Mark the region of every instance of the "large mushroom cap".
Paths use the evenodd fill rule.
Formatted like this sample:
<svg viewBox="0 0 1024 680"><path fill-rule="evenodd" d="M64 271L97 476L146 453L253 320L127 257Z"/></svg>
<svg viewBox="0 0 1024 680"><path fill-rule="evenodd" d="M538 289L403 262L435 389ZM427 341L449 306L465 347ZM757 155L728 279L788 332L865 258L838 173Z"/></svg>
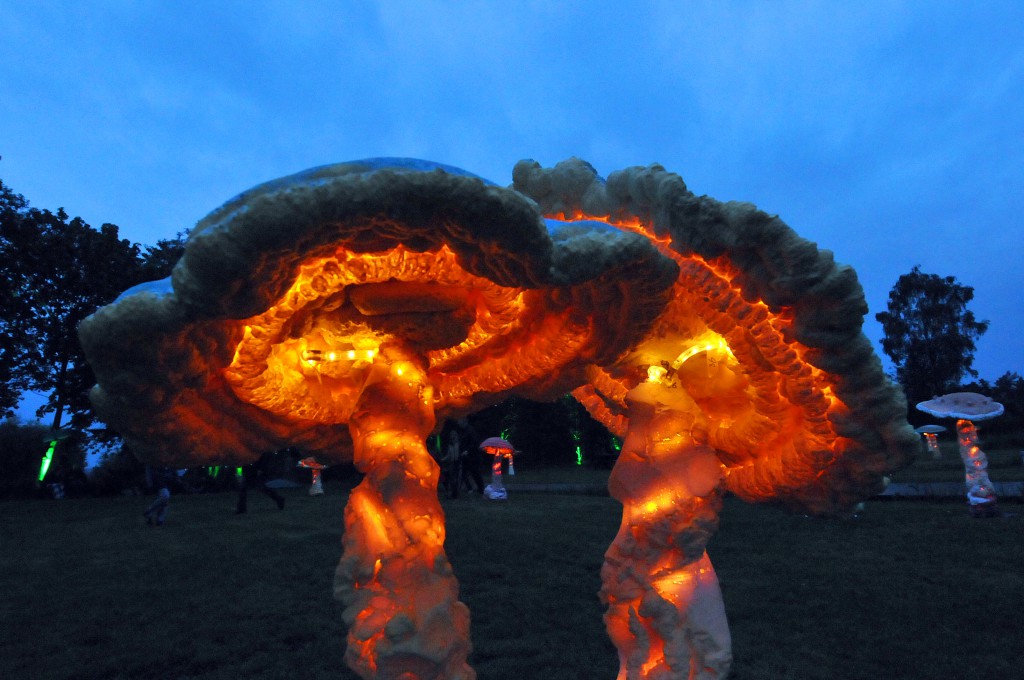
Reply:
<svg viewBox="0 0 1024 680"><path fill-rule="evenodd" d="M918 403L915 407L919 410L939 418L951 418L974 421L986 420L1000 416L1004 413L1004 408L1001 403L993 401L990 397L976 393L968 392L958 392L948 394Z"/></svg>
<svg viewBox="0 0 1024 680"><path fill-rule="evenodd" d="M720 458L729 490L750 501L776 500L813 513L832 513L883 489L883 475L910 463L918 448L918 439L906 421L906 401L901 391L889 381L861 328L867 305L853 270L835 263L831 253L800 237L779 219L744 203L723 203L691 193L680 177L656 165L615 172L605 182L588 163L573 158L548 170L531 161L521 161L514 170L514 187L536 200L547 217L566 220L597 219L646 236L680 267L670 301L643 340L608 364L591 366L587 385L573 392L595 417L621 436L628 426L627 393L645 380L656 383L664 406L693 414L689 433L695 443L711 446Z"/></svg>
<svg viewBox="0 0 1024 680"><path fill-rule="evenodd" d="M546 223L529 198L448 166L406 159L377 159L321 167L258 186L227 202L198 223L170 280L134 288L81 323L80 338L99 382L92 395L99 416L124 435L138 455L156 462L178 465L250 461L264 451L295 445L327 462L346 462L352 455L347 423L376 363L387 361L390 346L415 355L426 369L434 411L440 416L459 415L497 402L513 391L532 398L554 398L578 385L588 364L608 361L638 340L664 305L678 269L643 237L600 225Z"/></svg>

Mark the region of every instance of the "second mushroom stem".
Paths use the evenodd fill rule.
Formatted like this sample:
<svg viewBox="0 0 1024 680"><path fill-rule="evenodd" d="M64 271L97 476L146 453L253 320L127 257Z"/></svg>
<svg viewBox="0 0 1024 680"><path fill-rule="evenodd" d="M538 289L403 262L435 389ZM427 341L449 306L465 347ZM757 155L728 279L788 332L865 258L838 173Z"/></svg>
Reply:
<svg viewBox="0 0 1024 680"><path fill-rule="evenodd" d="M726 677L731 663L731 640L718 580L704 547L717 527L722 495L717 459L712 451L679 434L688 432L693 418L656 402L651 388L646 389L647 394L633 393L645 399L630 402L630 427L609 483L610 493L624 505L620 530L604 556L601 597L608 608L605 617L607 630L620 655L619 680L677 679L714 680Z"/></svg>
<svg viewBox="0 0 1024 680"><path fill-rule="evenodd" d="M957 421L958 442L960 454L965 467L965 480L968 501L972 505L978 505L995 503L997 499L995 489L987 473L988 462L987 457L978 444L977 430L971 421L962 419Z"/></svg>

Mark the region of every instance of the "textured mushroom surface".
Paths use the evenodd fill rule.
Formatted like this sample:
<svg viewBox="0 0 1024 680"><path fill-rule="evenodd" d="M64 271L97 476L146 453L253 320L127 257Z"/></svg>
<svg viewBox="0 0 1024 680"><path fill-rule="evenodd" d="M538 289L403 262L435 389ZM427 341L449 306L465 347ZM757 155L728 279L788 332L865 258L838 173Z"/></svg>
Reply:
<svg viewBox="0 0 1024 680"><path fill-rule="evenodd" d="M627 392L645 378L672 386L677 407L695 416L689 431L697 442L714 448L723 466L728 489L750 501L774 500L814 514L829 514L882 490L882 474L909 464L917 447L916 435L906 422L906 403L901 390L889 381L861 328L867 305L853 269L836 264L831 253L802 238L780 220L744 203L724 203L691 193L679 176L656 165L616 171L605 181L585 162L573 159L546 170L532 161L521 161L514 170L515 188L534 199L547 216L564 219L598 219L645 236L680 267L672 298L643 340L611 363L590 366L587 384L573 392L595 417L622 436L629 425L624 403Z"/></svg>
<svg viewBox="0 0 1024 680"><path fill-rule="evenodd" d="M755 206L694 196L679 177L656 165L622 170L603 180L587 163L573 159L546 170L530 160L516 164L512 187L499 187L456 168L406 159L374 159L317 168L258 186L228 202L198 223L170 279L133 288L83 322L79 334L98 381L92 396L98 413L145 460L175 466L247 462L270 450L293 445L327 463L351 462L365 475L346 505L344 547L334 585L349 629L346 661L362 678L469 678L469 615L444 552L444 518L437 496L438 470L423 442L444 418L463 416L513 395L548 401L570 391L624 443L608 489L623 505L622 525L601 569L607 628L620 654L620 678L722 678L728 673L732 649L717 577L705 551L725 492L818 514L837 513L882 489L882 476L909 463L918 445L901 391L888 381L861 328L866 305L854 272Z"/></svg>
<svg viewBox="0 0 1024 680"><path fill-rule="evenodd" d="M930 415L941 418L951 418L980 421L998 417L1004 413L1004 406L985 395L971 392L957 392L936 397L932 399L918 403L916 408Z"/></svg>
<svg viewBox="0 0 1024 680"><path fill-rule="evenodd" d="M79 334L99 383L91 396L101 418L126 437L136 454L150 461L177 466L254 460L262 452L295 445L329 463L353 459L347 423L382 345L399 343L425 359L435 412L443 417L471 412L498 402L510 393L550 400L580 385L585 365L607 361L639 339L667 301L677 267L640 236L602 226L601 231L544 222L529 199L451 167L402 159L375 159L314 169L256 187L223 205L198 223L170 280L139 285L83 322Z"/></svg>

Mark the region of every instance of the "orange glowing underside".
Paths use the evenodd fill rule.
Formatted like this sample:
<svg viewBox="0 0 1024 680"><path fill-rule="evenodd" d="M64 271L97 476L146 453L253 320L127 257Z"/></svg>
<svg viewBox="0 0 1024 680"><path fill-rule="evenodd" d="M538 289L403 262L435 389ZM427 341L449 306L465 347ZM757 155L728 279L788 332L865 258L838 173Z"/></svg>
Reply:
<svg viewBox="0 0 1024 680"><path fill-rule="evenodd" d="M587 347L593 335L589 320L597 310L557 309L543 291L504 287L466 271L447 247L421 254L400 247L384 253L360 254L338 248L336 253L304 261L291 288L267 312L239 322L242 338L224 375L237 397L285 418L332 424L347 423L359 398L369 367L384 344L399 342L422 355L438 412L447 406L467 407L477 394L507 392L537 376L555 374ZM749 498L770 497L778 484L815 479L848 445L835 431L828 416L845 408L835 394L833 377L807 363L808 347L784 339L793 324L789 309L773 311L762 301L746 301L734 280L739 273L724 259L709 260L677 254L666 239L655 238L649 226L638 221L614 225L646 236L680 267L671 300L644 339L611 365L590 367L587 383L573 393L611 431L622 436L628 421L623 395L644 380L664 381L679 388L676 407L696 413L693 440L718 449L727 476L736 479L737 491ZM576 214L573 219L610 220Z"/></svg>
<svg viewBox="0 0 1024 680"><path fill-rule="evenodd" d="M551 309L540 291L501 286L463 270L453 252L446 247L423 254L400 248L381 254L357 254L340 249L332 255L305 261L289 291L267 312L242 321L242 338L224 375L236 394L245 401L285 417L334 424L346 423L358 399L368 368L382 345L399 342L423 356L438 407L469 402L475 394L505 391L535 376L552 372L575 356L591 335L589 325L579 323L568 310Z"/></svg>
<svg viewBox="0 0 1024 680"><path fill-rule="evenodd" d="M850 445L850 441L838 436L828 416L847 411L835 390L835 377L806 362L810 349L798 342L785 339L794 324L790 309L773 310L761 300L746 301L736 281L739 271L725 258L706 260L695 255L684 256L672 249L670 238L656 236L651 225L636 219L620 221L580 213L549 216L555 219L596 220L646 236L662 254L672 258L680 268L671 301L644 340L612 366L591 367L588 384L572 393L591 414L617 435L624 437L629 420L624 396L641 381L669 382L684 392L675 402L679 408L688 408L698 416L692 431L693 440L717 449L731 488L749 500L774 497L780 484L812 481Z"/></svg>

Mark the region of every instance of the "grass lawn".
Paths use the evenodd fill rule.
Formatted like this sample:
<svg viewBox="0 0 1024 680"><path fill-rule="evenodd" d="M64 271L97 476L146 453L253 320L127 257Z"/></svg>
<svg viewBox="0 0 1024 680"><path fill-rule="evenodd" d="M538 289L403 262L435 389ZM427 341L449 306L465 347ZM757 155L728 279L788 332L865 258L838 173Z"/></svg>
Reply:
<svg viewBox="0 0 1024 680"><path fill-rule="evenodd" d="M355 679L342 663L344 633L338 604L331 599L333 571L339 556L345 490L336 485L323 497L307 497L303 490L285 491L289 502L283 513L258 494L251 498L249 515L235 516L232 494L173 497L167 526L145 527L140 514L151 499L133 498L0 502L0 677L17 679L156 678L329 678ZM734 642L734 679L983 679L1024 677L1024 506L1006 504L1013 517L972 521L960 503L871 502L860 518L840 521L811 519L729 500L710 552L721 579ZM474 664L481 680L615 678L616 654L604 634L597 594L602 556L618 525L618 504L606 497L514 493L506 504L467 498L443 502L449 519L448 551L461 584L462 598L473 611Z"/></svg>
<svg viewBox="0 0 1024 680"><path fill-rule="evenodd" d="M923 450L912 465L893 475L893 481L912 482L964 482L964 466L959 454L958 444L954 441L940 443L941 458L934 459L931 453ZM988 471L991 480L1001 482L1020 481L1024 480L1024 462L1019 449L985 449L982 443L989 465Z"/></svg>

